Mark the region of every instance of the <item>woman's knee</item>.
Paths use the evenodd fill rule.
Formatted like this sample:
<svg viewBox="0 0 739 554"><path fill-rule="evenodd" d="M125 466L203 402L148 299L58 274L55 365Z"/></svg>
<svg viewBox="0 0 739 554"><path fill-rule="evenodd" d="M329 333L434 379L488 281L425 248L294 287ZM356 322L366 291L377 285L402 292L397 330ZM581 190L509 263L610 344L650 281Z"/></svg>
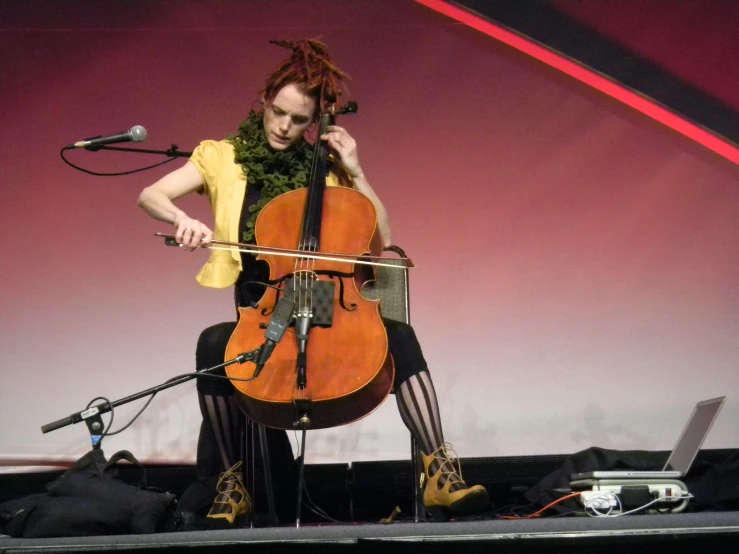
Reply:
<svg viewBox="0 0 739 554"><path fill-rule="evenodd" d="M411 326L405 323L391 320L385 320L386 329L388 334L389 349L393 357L396 371L395 382L396 387L411 377L423 371L429 371L415 332Z"/></svg>
<svg viewBox="0 0 739 554"><path fill-rule="evenodd" d="M209 327L202 331L199 337L196 349L196 369L204 369L222 363L224 354L228 341L236 326L236 322L224 322Z"/></svg>

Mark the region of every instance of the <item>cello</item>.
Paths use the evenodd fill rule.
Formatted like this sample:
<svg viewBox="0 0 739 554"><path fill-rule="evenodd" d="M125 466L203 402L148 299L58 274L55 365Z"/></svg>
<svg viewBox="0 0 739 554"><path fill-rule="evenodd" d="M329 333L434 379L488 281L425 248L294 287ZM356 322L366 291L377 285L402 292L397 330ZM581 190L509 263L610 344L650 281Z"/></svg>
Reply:
<svg viewBox="0 0 739 554"><path fill-rule="evenodd" d="M368 300L359 293L367 277L355 265L334 259L335 255L359 259L368 255L376 259L382 248L375 211L370 200L357 190L345 187L326 187L326 176L330 168L329 148L319 138L316 142L308 187L281 194L263 207L255 223L256 246L268 245L275 250L299 251L307 254L293 258L275 255L265 249L256 258L268 262L270 285L254 307L240 307L238 322L226 348L225 359L229 360L244 352L260 348L269 321L284 299L294 305L284 339L277 343L255 379L247 380L248 370L239 365L226 368L228 377L243 380L234 382L237 402L247 416L260 424L281 429L295 428L298 421L315 429L342 425L364 417L376 409L390 392L394 377L394 368L384 325L381 319L378 300ZM355 104L339 109L332 105L320 116L318 137L334 124L335 115L357 110Z"/></svg>

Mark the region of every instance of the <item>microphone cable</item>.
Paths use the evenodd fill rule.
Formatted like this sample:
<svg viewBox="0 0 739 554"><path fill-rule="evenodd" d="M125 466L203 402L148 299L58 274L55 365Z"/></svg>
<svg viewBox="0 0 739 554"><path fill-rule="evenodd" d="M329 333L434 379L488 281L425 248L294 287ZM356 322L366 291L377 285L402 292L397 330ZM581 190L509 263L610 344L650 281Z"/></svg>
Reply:
<svg viewBox="0 0 739 554"><path fill-rule="evenodd" d="M119 176L133 174L157 167L171 162L177 159L177 157L172 157L164 161L148 166L128 171L111 173L102 173L89 170L83 168L74 164L67 159L64 154L65 150L69 150L69 148L65 147L60 150L60 156L65 163L73 168L85 173L96 176Z"/></svg>

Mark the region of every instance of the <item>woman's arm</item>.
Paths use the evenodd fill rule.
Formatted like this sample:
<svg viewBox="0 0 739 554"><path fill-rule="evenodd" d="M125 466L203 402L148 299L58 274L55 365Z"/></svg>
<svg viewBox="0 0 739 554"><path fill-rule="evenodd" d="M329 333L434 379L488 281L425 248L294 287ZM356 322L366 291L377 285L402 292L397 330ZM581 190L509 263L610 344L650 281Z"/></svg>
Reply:
<svg viewBox="0 0 739 554"><path fill-rule="evenodd" d="M203 180L196 166L189 160L184 166L166 175L158 181L143 190L138 198L138 205L142 208L154 219L175 225L177 241L192 250L196 247L209 244L212 239L213 233L206 225L199 221L191 218L182 210L175 205L173 201L198 190L204 185Z"/></svg>
<svg viewBox="0 0 739 554"><path fill-rule="evenodd" d="M329 126L326 133L320 137L338 154L344 169L353 181L356 189L367 197L375 207L379 231L382 238L383 247L392 246L389 218L385 207L370 185L366 178L359 162L356 142L346 130L339 126Z"/></svg>
<svg viewBox="0 0 739 554"><path fill-rule="evenodd" d="M352 177L356 189L369 198L375 208L379 232L382 238L383 248L392 245L389 218L386 210L381 201L372 188L363 173L358 176Z"/></svg>

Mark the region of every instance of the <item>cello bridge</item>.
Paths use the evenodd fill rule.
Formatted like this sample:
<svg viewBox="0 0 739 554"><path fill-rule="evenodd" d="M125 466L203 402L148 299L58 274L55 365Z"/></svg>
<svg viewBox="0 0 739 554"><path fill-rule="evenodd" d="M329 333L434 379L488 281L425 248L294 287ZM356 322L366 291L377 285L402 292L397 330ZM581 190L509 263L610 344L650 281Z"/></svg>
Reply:
<svg viewBox="0 0 739 554"><path fill-rule="evenodd" d="M296 303L298 315L311 318L311 326L331 327L333 320L334 298L336 284L332 281L295 279L291 277L285 281L285 296Z"/></svg>

